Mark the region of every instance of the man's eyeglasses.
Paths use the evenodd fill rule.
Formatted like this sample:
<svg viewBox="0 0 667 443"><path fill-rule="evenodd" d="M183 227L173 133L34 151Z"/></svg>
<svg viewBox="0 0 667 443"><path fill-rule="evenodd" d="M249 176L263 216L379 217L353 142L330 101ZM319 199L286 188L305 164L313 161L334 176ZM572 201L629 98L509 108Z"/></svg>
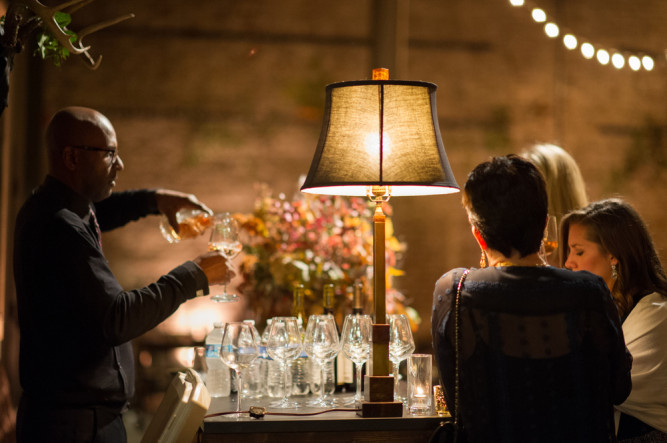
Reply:
<svg viewBox="0 0 667 443"><path fill-rule="evenodd" d="M87 146L71 146L71 147L84 150L91 151L108 152L107 157L109 157L111 161L111 163L114 163L118 158L118 150L114 148L103 148Z"/></svg>

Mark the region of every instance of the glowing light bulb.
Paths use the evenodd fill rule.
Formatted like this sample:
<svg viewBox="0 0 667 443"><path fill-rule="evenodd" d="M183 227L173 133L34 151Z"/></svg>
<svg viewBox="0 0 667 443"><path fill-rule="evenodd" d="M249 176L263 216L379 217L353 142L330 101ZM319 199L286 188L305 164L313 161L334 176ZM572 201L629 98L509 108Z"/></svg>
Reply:
<svg viewBox="0 0 667 443"><path fill-rule="evenodd" d="M645 70L650 71L654 68L654 62L653 58L647 55L646 55L642 57L642 64Z"/></svg>
<svg viewBox="0 0 667 443"><path fill-rule="evenodd" d="M607 51L603 49L599 49L597 52L597 59L599 63L603 65L607 65L609 63L610 57L608 51Z"/></svg>
<svg viewBox="0 0 667 443"><path fill-rule="evenodd" d="M628 64L633 71L638 71L641 67L641 61L638 57L633 55L634 56L630 56L628 60Z"/></svg>
<svg viewBox="0 0 667 443"><path fill-rule="evenodd" d="M532 11L532 17L535 22L541 23L546 21L546 14L543 9L538 8L534 8Z"/></svg>
<svg viewBox="0 0 667 443"><path fill-rule="evenodd" d="M554 23L550 22L545 25L544 30L548 37L553 38L557 37L559 34L559 27Z"/></svg>
<svg viewBox="0 0 667 443"><path fill-rule="evenodd" d="M625 63L625 59L623 55L619 53L616 53L612 55L611 60L612 63L615 68L620 69L624 67Z"/></svg>
<svg viewBox="0 0 667 443"><path fill-rule="evenodd" d="M568 49L572 50L576 48L578 43L577 39L574 35L570 34L566 34L563 38L563 43L567 49Z"/></svg>
<svg viewBox="0 0 667 443"><path fill-rule="evenodd" d="M593 45L587 42L581 45L581 52L583 56L587 59L591 59L595 54L595 49Z"/></svg>
<svg viewBox="0 0 667 443"><path fill-rule="evenodd" d="M523 6L524 4L524 0L510 0L511 5L516 7Z"/></svg>

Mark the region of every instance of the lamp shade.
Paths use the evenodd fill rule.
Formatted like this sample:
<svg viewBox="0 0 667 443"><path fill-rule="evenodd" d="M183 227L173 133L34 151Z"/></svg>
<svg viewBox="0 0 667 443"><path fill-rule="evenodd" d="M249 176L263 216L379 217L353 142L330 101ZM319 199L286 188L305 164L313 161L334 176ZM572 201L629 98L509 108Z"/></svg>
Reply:
<svg viewBox="0 0 667 443"><path fill-rule="evenodd" d="M437 86L431 83L412 81L369 80L334 83L327 86L325 109L321 134L309 172L301 190L308 193L355 196L366 196L369 186L389 186L391 196L442 194L457 192L459 188L449 165L438 126L435 94Z"/></svg>

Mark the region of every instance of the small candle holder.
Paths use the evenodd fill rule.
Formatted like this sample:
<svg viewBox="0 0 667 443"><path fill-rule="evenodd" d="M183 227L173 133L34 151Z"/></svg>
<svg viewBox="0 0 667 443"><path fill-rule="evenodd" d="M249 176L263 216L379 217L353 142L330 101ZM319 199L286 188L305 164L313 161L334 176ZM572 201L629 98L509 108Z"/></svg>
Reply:
<svg viewBox="0 0 667 443"><path fill-rule="evenodd" d="M436 414L442 417L451 417L445 398L443 389L441 385L434 385L433 388L434 405Z"/></svg>
<svg viewBox="0 0 667 443"><path fill-rule="evenodd" d="M432 384L432 356L429 354L411 354L408 359L408 409L410 414L415 415L430 415L432 412L432 398L431 394Z"/></svg>

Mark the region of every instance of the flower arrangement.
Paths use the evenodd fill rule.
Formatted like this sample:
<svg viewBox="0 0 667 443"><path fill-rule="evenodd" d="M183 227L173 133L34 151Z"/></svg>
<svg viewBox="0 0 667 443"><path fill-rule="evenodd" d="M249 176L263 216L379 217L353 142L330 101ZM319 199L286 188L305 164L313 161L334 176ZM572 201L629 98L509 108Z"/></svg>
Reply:
<svg viewBox="0 0 667 443"><path fill-rule="evenodd" d="M340 317L351 311L352 301L350 287L357 282L362 282L364 307L370 306L372 273L372 219L374 204L363 198L315 195L298 193L289 201L283 193L275 197L268 185L258 185L259 194L252 214L236 214L243 236L244 252L240 268L243 281L239 289L256 312L257 321L279 315L288 315L291 311L292 295L295 285L304 284L307 315L322 312L322 292L325 284L333 283L336 289L335 310ZM391 285L393 278L404 273L396 267L407 246L394 236L391 220L387 217L386 229L387 313L407 313L415 330L420 322L417 312L406 305L405 297ZM391 206L385 202L383 209L387 215L391 215Z"/></svg>

